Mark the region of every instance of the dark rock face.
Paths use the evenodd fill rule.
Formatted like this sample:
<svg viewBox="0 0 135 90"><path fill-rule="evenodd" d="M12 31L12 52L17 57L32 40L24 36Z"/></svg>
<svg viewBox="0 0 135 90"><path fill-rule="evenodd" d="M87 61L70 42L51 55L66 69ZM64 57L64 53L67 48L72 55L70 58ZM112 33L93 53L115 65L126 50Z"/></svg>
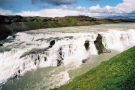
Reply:
<svg viewBox="0 0 135 90"><path fill-rule="evenodd" d="M83 62L81 63L86 63L87 61L87 59L85 59L81 61Z"/></svg>
<svg viewBox="0 0 135 90"><path fill-rule="evenodd" d="M0 47L4 45L2 44L0 44Z"/></svg>
<svg viewBox="0 0 135 90"><path fill-rule="evenodd" d="M47 61L47 57L44 57L44 61Z"/></svg>
<svg viewBox="0 0 135 90"><path fill-rule="evenodd" d="M57 60L57 66L60 66L62 63L62 61L58 59Z"/></svg>
<svg viewBox="0 0 135 90"><path fill-rule="evenodd" d="M58 53L57 66L58 66L62 65L63 61L62 63L63 59L62 55L63 57L62 48L63 47L59 48Z"/></svg>
<svg viewBox="0 0 135 90"><path fill-rule="evenodd" d="M11 30L6 27L7 26L1 25L0 26L0 40L3 40L7 38L8 36L12 34Z"/></svg>
<svg viewBox="0 0 135 90"><path fill-rule="evenodd" d="M98 54L105 53L109 53L110 51L105 48L102 42L102 35L100 34L99 33L95 41L94 42L95 46L98 51Z"/></svg>
<svg viewBox="0 0 135 90"><path fill-rule="evenodd" d="M90 45L88 40L86 40L84 44L86 50L89 50L89 45Z"/></svg>
<svg viewBox="0 0 135 90"><path fill-rule="evenodd" d="M40 62L40 56L38 55L36 59L35 57L34 64L35 65L37 65L38 66Z"/></svg>
<svg viewBox="0 0 135 90"><path fill-rule="evenodd" d="M16 38L16 36L14 35L11 37Z"/></svg>
<svg viewBox="0 0 135 90"><path fill-rule="evenodd" d="M52 40L50 43L50 47L49 45L50 49L54 44L55 46L55 40Z"/></svg>

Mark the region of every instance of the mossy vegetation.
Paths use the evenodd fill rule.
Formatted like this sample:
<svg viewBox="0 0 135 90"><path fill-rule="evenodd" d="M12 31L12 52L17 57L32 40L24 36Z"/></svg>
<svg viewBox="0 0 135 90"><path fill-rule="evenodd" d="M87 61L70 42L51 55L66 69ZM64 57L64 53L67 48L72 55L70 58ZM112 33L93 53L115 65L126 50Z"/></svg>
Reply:
<svg viewBox="0 0 135 90"><path fill-rule="evenodd" d="M133 47L128 50L127 50L120 54L112 58L108 61L103 62L98 66L96 67L84 74L75 78L72 80L67 84L58 88L52 89L55 90L135 90L135 47Z"/></svg>
<svg viewBox="0 0 135 90"><path fill-rule="evenodd" d="M94 22L94 18L83 16L75 16L77 17L73 16L69 16L65 17L61 17L51 18L40 17L36 17L24 23L31 29L46 28L52 28L59 27L74 26L78 26L89 25L93 25L94 23L97 24L95 20ZM89 19L90 18L92 19Z"/></svg>

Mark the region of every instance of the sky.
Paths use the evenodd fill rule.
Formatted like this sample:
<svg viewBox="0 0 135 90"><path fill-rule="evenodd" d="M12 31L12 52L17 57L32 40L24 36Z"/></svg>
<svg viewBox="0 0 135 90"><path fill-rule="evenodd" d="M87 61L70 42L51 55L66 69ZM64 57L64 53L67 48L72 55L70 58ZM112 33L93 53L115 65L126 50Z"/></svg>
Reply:
<svg viewBox="0 0 135 90"><path fill-rule="evenodd" d="M134 14L135 12L135 1L133 0L0 0L0 15L14 15L31 16L35 16L52 17L58 17L69 16L84 15L96 17L101 16L108 16L121 15Z"/></svg>

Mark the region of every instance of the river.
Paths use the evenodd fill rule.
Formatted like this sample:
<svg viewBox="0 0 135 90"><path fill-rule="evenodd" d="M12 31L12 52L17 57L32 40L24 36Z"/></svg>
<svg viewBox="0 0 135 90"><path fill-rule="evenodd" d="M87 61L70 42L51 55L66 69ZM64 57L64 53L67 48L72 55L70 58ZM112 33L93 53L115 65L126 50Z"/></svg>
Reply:
<svg viewBox="0 0 135 90"><path fill-rule="evenodd" d="M89 26L81 26L69 27L55 28L43 29L20 32L15 35L15 37L9 36L4 42L3 46L0 47L0 90L48 90L55 87L65 84L73 78L86 72L92 68L96 66L102 62L108 60L108 59L134 45L135 45L135 24L131 23L124 23L122 24L108 24ZM112 51L110 52L98 54L98 52L97 48L95 44L95 41L100 34L102 37L102 43L107 50Z"/></svg>

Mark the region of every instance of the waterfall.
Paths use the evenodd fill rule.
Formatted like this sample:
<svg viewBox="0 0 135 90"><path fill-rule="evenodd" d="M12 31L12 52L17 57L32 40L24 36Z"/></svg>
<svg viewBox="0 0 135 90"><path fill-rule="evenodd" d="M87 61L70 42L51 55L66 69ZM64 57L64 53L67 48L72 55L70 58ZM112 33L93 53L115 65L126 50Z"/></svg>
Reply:
<svg viewBox="0 0 135 90"><path fill-rule="evenodd" d="M102 53L109 52L106 50L113 50L120 51L120 52L131 46L135 45L135 30L131 29L129 30L122 31L118 30L114 30L90 32L72 33L49 32L47 33L35 33L21 32L16 34L14 39L11 38L13 37L8 37L7 40L0 49L0 83L5 82L9 79L17 77L24 74L28 71L41 67L58 66L64 65L65 66L69 65L73 65L76 67L80 66L83 63L92 55L97 55Z"/></svg>

